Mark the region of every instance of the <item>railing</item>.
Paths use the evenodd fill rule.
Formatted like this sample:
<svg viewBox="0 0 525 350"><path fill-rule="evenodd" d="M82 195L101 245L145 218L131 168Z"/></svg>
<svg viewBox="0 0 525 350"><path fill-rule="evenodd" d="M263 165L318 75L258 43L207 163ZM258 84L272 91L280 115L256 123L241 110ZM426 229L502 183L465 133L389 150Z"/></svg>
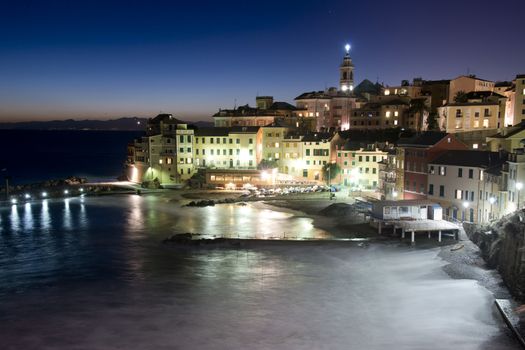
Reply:
<svg viewBox="0 0 525 350"><path fill-rule="evenodd" d="M449 216L443 215L443 219L450 222L455 224L460 227L462 227L463 222L459 220L456 218Z"/></svg>

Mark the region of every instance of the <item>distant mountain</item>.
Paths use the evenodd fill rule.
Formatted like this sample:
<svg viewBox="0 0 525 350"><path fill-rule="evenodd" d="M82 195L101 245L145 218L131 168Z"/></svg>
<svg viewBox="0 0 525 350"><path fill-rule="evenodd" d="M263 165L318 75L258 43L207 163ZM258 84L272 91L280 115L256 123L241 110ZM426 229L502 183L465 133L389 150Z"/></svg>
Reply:
<svg viewBox="0 0 525 350"><path fill-rule="evenodd" d="M43 121L16 122L4 123L0 123L0 129L37 130L105 130L128 131L144 131L148 118L130 117L123 118L108 120L75 120L71 119L65 120ZM213 122L200 121L198 122L187 122L188 124L192 124L198 127L206 127L213 126Z"/></svg>

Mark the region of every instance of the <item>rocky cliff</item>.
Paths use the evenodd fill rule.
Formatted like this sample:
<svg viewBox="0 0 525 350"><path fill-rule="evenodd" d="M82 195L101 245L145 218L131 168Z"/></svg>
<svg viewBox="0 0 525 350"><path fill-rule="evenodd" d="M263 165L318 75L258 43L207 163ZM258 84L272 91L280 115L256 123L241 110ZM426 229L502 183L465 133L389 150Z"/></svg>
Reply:
<svg viewBox="0 0 525 350"><path fill-rule="evenodd" d="M518 299L525 302L525 212L521 211L509 215L488 225L481 226L472 224L464 224L465 231L471 240L479 246L482 255L489 267L497 269L500 273L504 281L513 295Z"/></svg>

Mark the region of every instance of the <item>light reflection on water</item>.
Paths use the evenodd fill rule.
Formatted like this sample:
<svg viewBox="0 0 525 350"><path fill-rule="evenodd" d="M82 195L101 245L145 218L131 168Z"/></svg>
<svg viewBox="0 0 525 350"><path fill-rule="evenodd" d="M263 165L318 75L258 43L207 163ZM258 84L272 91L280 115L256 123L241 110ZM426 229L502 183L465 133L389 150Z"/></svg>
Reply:
<svg viewBox="0 0 525 350"><path fill-rule="evenodd" d="M334 349L480 349L486 343L486 349L513 349L490 342L490 336L498 334L499 328L491 312L491 296L473 280L450 280L443 272L435 251L415 251L391 247L375 246L365 249L331 243L325 246L314 243L279 245L258 245L251 249L179 249L159 243L172 233L195 232L211 235L270 238L282 234L301 237L321 237L327 233L312 226L311 220L258 205L239 206L230 204L203 208L181 208L179 203L151 196L124 196L103 198L72 198L65 200L51 200L0 208L0 338L4 347L16 349L37 348L73 349L75 344L85 349L112 348L134 349L163 348L235 349L239 348Z"/></svg>

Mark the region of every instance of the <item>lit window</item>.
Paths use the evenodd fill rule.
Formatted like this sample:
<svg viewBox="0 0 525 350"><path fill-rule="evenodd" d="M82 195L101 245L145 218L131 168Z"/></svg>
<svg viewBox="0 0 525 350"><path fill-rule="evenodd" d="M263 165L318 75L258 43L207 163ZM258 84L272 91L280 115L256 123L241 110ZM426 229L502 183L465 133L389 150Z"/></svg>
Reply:
<svg viewBox="0 0 525 350"><path fill-rule="evenodd" d="M461 199L462 197L462 190L456 190L456 194L455 198L457 199Z"/></svg>
<svg viewBox="0 0 525 350"><path fill-rule="evenodd" d="M398 125L398 120L394 120L394 125Z"/></svg>
<svg viewBox="0 0 525 350"><path fill-rule="evenodd" d="M394 113L394 117L395 115L397 117L399 114L398 110L397 112L396 110Z"/></svg>
<svg viewBox="0 0 525 350"><path fill-rule="evenodd" d="M384 94L386 95L390 95L390 90L386 89L388 90L385 90Z"/></svg>
<svg viewBox="0 0 525 350"><path fill-rule="evenodd" d="M489 119L484 119L483 122L483 126L484 128L488 128L489 126Z"/></svg>
<svg viewBox="0 0 525 350"><path fill-rule="evenodd" d="M474 144L473 145L473 149L478 149L478 144L476 143Z"/></svg>
<svg viewBox="0 0 525 350"><path fill-rule="evenodd" d="M159 159L159 164L163 164L163 159Z"/></svg>
<svg viewBox="0 0 525 350"><path fill-rule="evenodd" d="M387 110L386 115L387 118L391 116L391 112L389 110L388 112Z"/></svg>
<svg viewBox="0 0 525 350"><path fill-rule="evenodd" d="M479 122L480 121L476 120L474 122L474 128L478 128L479 126Z"/></svg>
<svg viewBox="0 0 525 350"><path fill-rule="evenodd" d="M275 153L275 159L279 159L279 153Z"/></svg>

